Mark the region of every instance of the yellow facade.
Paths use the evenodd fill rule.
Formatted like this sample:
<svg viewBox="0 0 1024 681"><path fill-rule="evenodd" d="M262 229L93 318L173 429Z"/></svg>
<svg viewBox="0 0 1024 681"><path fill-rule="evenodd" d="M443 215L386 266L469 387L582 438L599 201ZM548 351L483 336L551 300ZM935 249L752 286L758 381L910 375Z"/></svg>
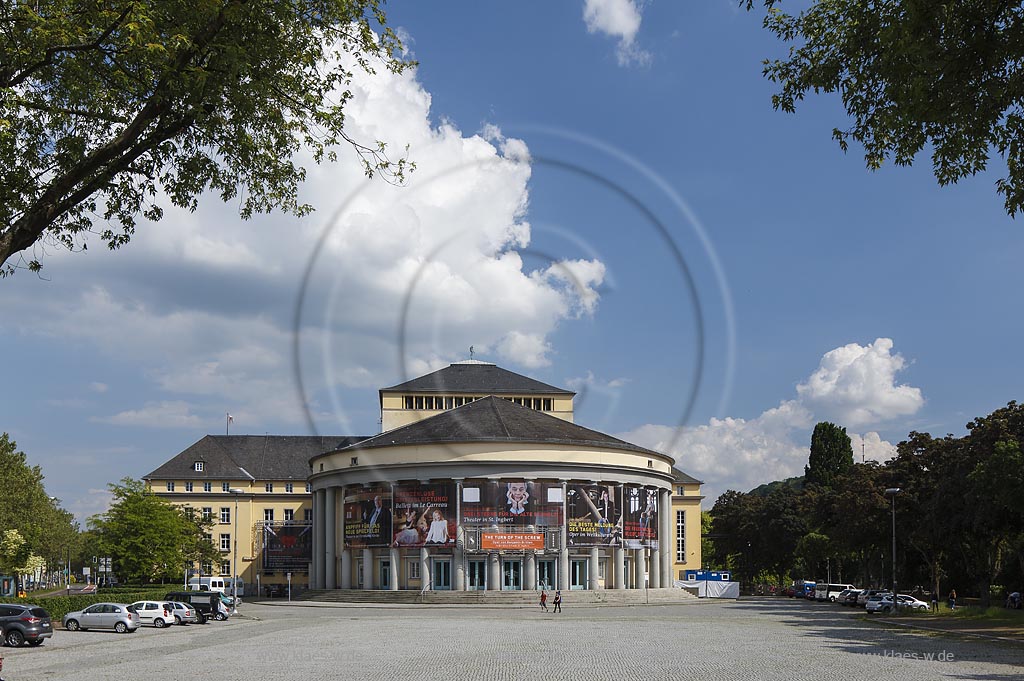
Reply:
<svg viewBox="0 0 1024 681"><path fill-rule="evenodd" d="M700 492L700 482L678 482L674 485L671 505L672 509L671 525L672 529L671 543L669 548L673 557L673 580L683 580L685 570L700 569L702 564L701 544L701 508L703 497ZM680 542L680 528L684 531Z"/></svg>
<svg viewBox="0 0 1024 681"><path fill-rule="evenodd" d="M227 577L234 576L232 566L237 553L237 576L244 581L246 593L255 593L256 586L281 585L287 584L287 573L263 573L259 549L262 544L260 534L264 521L285 522L312 522L312 497L305 481L287 480L228 481L179 479L171 481L161 480L148 482L150 489L159 496L183 508L191 508L201 515L208 511L214 522L210 530L211 540L221 554L221 563L210 566L194 566L203 573ZM292 587L307 588L309 574L296 572L292 574ZM229 489L242 490L237 494L223 490L226 484ZM203 486L210 483L209 493ZM193 490L187 490L190 482Z"/></svg>

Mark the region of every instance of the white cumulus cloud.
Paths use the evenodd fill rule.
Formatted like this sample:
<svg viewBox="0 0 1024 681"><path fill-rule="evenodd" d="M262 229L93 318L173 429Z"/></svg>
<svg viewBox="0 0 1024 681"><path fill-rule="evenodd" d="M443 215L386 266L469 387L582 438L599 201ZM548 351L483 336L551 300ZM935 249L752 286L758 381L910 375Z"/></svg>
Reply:
<svg viewBox="0 0 1024 681"><path fill-rule="evenodd" d="M729 489L747 491L766 482L802 475L809 455L810 430L816 421L832 419L842 426L861 426L886 420L895 415L912 415L924 404L920 389L896 384L896 373L906 365L901 356L892 353L893 342L882 337L866 347L853 343L827 352L813 375L798 386L796 399L786 400L752 419L732 418L712 418L707 424L686 428L649 424L620 435L623 439L673 456L682 470L705 482L706 509L710 507L721 493ZM860 462L862 453L867 460L884 461L894 456L895 446L873 431L860 434L848 431L856 460Z"/></svg>
<svg viewBox="0 0 1024 681"><path fill-rule="evenodd" d="M585 0L583 16L587 30L591 33L602 33L610 37L618 39L616 54L619 64L623 66L649 64L651 55L637 46L636 39L642 20L641 5L633 0Z"/></svg>

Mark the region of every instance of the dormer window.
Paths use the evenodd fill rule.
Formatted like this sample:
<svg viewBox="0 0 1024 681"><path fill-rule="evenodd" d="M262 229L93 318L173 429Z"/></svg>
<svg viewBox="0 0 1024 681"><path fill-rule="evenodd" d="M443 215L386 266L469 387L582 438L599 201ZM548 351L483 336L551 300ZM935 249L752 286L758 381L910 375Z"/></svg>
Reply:
<svg viewBox="0 0 1024 681"><path fill-rule="evenodd" d="M200 472L204 471L205 467L205 462L201 461L196 461L194 464L194 469L196 472Z"/></svg>

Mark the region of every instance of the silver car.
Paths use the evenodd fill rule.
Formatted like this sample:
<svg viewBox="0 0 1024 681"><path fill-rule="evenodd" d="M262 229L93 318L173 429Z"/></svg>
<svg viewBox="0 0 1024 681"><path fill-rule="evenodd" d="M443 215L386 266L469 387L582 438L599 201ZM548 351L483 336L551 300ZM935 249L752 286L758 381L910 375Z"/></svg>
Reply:
<svg viewBox="0 0 1024 681"><path fill-rule="evenodd" d="M129 605L116 603L96 603L82 610L66 614L63 618L63 627L69 631L75 631L91 629L111 629L119 633L133 632L139 628L141 621L138 614Z"/></svg>
<svg viewBox="0 0 1024 681"><path fill-rule="evenodd" d="M173 609L172 613L176 624L183 625L190 623L201 623L199 611L194 607L184 603L176 601L168 601L168 603Z"/></svg>

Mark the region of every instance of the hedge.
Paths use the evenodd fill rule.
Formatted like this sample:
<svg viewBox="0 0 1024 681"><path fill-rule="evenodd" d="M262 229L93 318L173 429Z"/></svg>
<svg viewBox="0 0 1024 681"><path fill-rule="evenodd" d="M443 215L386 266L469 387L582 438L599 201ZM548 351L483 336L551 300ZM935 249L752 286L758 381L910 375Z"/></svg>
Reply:
<svg viewBox="0 0 1024 681"><path fill-rule="evenodd" d="M128 604L141 600L162 600L166 594L181 586L166 585L157 587L141 588L131 590L121 589L105 589L99 593L34 597L30 595L26 598L0 598L0 603L28 604L40 606L47 611L58 627L66 613L78 611L94 603L107 602L115 602Z"/></svg>

